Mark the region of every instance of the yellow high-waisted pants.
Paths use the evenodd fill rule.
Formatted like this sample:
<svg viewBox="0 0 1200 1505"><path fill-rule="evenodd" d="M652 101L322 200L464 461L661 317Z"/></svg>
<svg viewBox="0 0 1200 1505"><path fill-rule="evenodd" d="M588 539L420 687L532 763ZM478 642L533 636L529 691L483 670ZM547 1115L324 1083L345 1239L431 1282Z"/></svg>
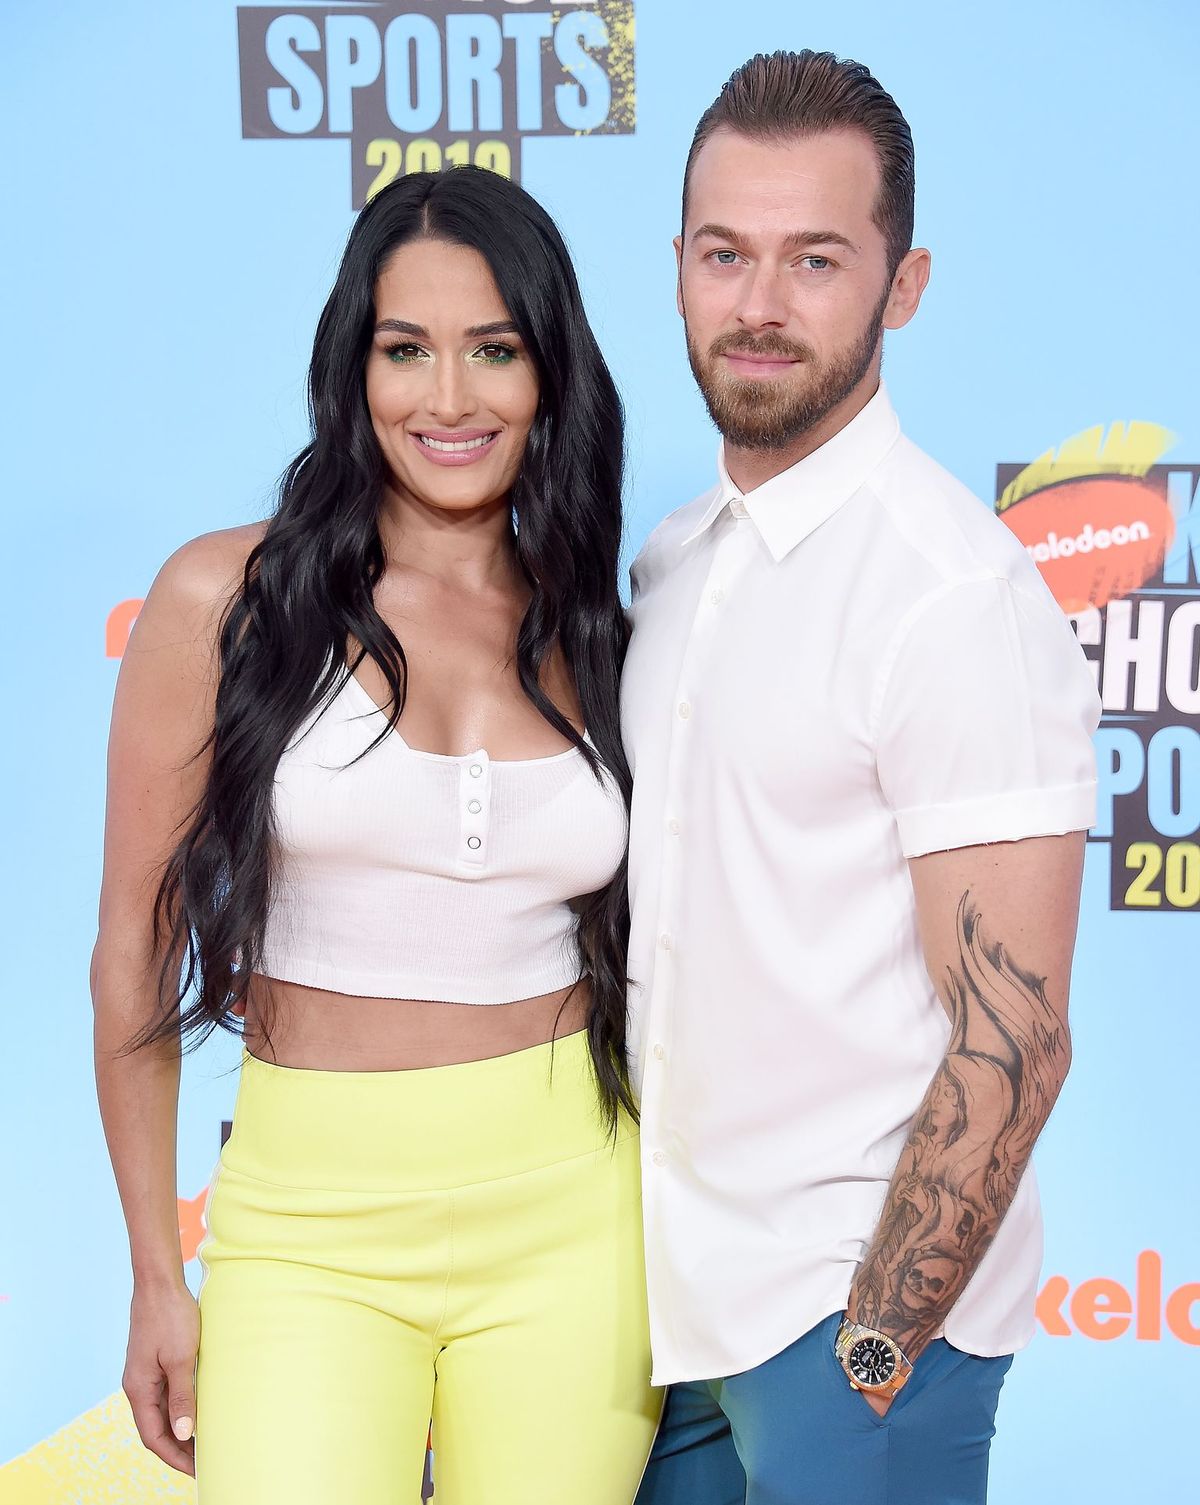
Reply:
<svg viewBox="0 0 1200 1505"><path fill-rule="evenodd" d="M196 1439L198 1505L418 1505L429 1423L433 1423L435 1505L630 1505L658 1424L660 1393L650 1388L636 1128L623 1117L614 1149L600 1120L584 1033L544 1046L469 1064L406 1071L330 1072L279 1067L245 1056L232 1131L210 1196L202 1291Z"/></svg>

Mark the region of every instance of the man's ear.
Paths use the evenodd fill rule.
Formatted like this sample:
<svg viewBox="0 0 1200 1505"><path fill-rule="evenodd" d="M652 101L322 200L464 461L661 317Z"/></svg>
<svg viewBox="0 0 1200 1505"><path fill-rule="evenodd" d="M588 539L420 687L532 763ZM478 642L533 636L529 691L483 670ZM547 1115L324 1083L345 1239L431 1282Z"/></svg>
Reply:
<svg viewBox="0 0 1200 1505"><path fill-rule="evenodd" d="M678 236L673 239L677 269L677 287L676 291L677 301L677 310L680 316L684 318L684 305L682 291L682 251L683 245L682 236Z"/></svg>
<svg viewBox="0 0 1200 1505"><path fill-rule="evenodd" d="M888 329L898 329L903 327L914 317L929 280L931 269L931 253L925 248L914 248L902 259L893 279L892 289L883 318L883 326Z"/></svg>

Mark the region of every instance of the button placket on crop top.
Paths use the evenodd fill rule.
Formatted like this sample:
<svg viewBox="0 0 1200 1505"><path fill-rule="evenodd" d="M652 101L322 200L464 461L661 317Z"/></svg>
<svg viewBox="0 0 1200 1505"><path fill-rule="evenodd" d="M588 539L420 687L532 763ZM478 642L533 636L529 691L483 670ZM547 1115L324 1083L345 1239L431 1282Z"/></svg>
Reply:
<svg viewBox="0 0 1200 1505"><path fill-rule="evenodd" d="M492 767L490 758L485 751L480 750L466 756L461 762L459 778L459 807L461 836L459 857L462 862L473 868L482 868L487 862L488 836L492 799Z"/></svg>
<svg viewBox="0 0 1200 1505"><path fill-rule="evenodd" d="M605 885L619 867L627 832L624 801L610 776L598 779L579 749L528 760L495 760L484 750L448 756L408 746L370 695L352 674L345 674L288 744L277 766L272 808L276 824L276 866L260 968L267 976L352 995L487 1004L539 996L573 984L580 976L574 900Z"/></svg>

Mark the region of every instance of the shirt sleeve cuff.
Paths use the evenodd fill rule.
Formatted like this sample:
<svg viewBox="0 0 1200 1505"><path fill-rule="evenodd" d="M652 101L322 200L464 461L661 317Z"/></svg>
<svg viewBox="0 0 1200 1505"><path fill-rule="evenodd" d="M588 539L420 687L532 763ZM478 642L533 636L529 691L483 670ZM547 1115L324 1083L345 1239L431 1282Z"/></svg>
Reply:
<svg viewBox="0 0 1200 1505"><path fill-rule="evenodd" d="M1096 821L1096 783L1092 781L1052 788L1011 791L970 800L894 811L904 856L908 858L956 848L1089 829Z"/></svg>

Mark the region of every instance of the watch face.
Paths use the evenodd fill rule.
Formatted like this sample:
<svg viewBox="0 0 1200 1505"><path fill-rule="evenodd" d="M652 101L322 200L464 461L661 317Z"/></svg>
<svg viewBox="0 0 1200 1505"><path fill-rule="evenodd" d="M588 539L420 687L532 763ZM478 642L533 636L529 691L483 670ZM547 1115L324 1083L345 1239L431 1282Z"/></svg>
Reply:
<svg viewBox="0 0 1200 1505"><path fill-rule="evenodd" d="M882 1386L892 1378L897 1366L894 1352L888 1344L876 1337L868 1337L857 1340L850 1350L847 1361L851 1376L862 1385L872 1387Z"/></svg>

